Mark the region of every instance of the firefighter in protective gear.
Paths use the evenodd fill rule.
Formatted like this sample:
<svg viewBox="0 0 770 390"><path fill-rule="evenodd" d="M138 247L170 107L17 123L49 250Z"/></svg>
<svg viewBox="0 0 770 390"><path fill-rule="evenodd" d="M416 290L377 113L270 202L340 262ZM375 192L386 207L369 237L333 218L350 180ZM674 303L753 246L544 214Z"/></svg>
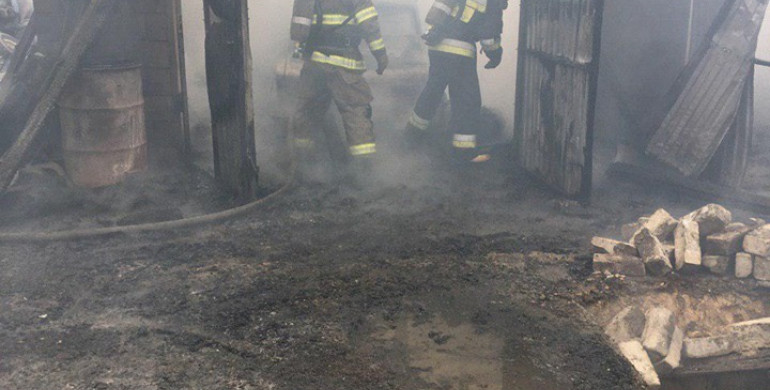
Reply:
<svg viewBox="0 0 770 390"><path fill-rule="evenodd" d="M388 65L388 59L378 20L378 14L371 0L295 0L291 28L291 38L297 45L297 55L302 55L305 60L300 76L297 108L291 122L296 149L313 148L311 128L318 126L333 99L341 115L351 155L355 157L369 156L376 152L375 138L373 130L371 102L373 98L370 88L363 75L366 69L359 47L362 40L366 42L378 65L376 72L381 75Z"/></svg>
<svg viewBox="0 0 770 390"><path fill-rule="evenodd" d="M425 143L426 132L448 88L451 110L450 130L453 135L454 154L465 161L484 161L477 151L477 140L476 129L481 121L481 98L476 59L477 42L481 42L482 50L489 60L485 66L488 70L498 66L502 59L501 37L503 25L503 12L507 7L507 0L435 0L425 20L431 28L422 36L429 48L430 69L427 84L420 96L410 117L406 129L407 141L414 146Z"/></svg>

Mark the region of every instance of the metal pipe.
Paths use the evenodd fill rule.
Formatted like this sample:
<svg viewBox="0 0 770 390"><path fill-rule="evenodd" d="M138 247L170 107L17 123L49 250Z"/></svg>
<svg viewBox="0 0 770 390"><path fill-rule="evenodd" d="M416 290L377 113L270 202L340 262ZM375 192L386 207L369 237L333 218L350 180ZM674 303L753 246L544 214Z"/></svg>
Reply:
<svg viewBox="0 0 770 390"><path fill-rule="evenodd" d="M761 66L770 67L770 61L766 60L763 60L756 58L753 60L753 64Z"/></svg>

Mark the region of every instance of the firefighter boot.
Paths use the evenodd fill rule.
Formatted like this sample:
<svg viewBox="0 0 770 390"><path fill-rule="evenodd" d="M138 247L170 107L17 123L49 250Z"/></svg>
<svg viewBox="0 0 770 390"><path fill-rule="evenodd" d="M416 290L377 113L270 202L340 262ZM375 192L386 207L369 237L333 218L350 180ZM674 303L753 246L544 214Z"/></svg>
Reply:
<svg viewBox="0 0 770 390"><path fill-rule="evenodd" d="M348 186L352 188L360 190L371 187L375 184L374 173L374 165L373 156L356 156L350 162L342 178L341 183L344 186Z"/></svg>

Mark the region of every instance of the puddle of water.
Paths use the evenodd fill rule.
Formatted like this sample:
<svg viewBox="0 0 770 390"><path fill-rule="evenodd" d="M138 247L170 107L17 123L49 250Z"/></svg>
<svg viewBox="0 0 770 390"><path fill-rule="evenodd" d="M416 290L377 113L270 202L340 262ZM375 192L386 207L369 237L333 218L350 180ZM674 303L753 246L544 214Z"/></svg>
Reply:
<svg viewBox="0 0 770 390"><path fill-rule="evenodd" d="M478 327L470 323L450 324L442 318L435 318L428 322L416 322L411 319L401 321L394 327L389 328L385 327L374 335L375 340L396 342L404 347L409 366L423 381L442 389L473 390L524 390L539 389L558 390L566 388L554 381L548 373L538 369L528 356L526 349L512 347L512 344L490 333L481 332Z"/></svg>

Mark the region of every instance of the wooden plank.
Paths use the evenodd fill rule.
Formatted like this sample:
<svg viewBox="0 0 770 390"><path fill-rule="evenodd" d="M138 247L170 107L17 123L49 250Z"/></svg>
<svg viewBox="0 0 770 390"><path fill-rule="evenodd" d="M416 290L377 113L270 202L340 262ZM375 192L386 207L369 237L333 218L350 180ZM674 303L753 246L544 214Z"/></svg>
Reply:
<svg viewBox="0 0 770 390"><path fill-rule="evenodd" d="M49 113L53 109L55 102L71 75L75 72L84 53L94 39L118 0L92 0L82 15L66 44L49 80L46 90L42 97L37 103L24 129L14 144L0 159L0 191L5 191L10 184L19 168L25 161L29 154L30 149L40 132L41 127Z"/></svg>
<svg viewBox="0 0 770 390"><path fill-rule="evenodd" d="M520 162L525 169L560 191L570 196L586 199L590 196L592 169L592 142L598 74L598 63L600 44L601 20L604 2L600 0L523 0L521 11L520 38L517 95L515 122L515 144Z"/></svg>
<svg viewBox="0 0 770 390"><path fill-rule="evenodd" d="M254 127L254 114L252 90L252 67L249 40L249 29L247 0L204 0L206 31L206 56L207 80L213 132L215 175L220 183L238 199L245 202L254 198L256 194L258 171L256 165Z"/></svg>
<svg viewBox="0 0 770 390"><path fill-rule="evenodd" d="M735 119L756 48L758 36L768 3L763 0L736 0L720 28L715 31L711 44L704 56L691 73L681 76L687 80L681 93L646 148L647 153L686 176L694 176L702 173L724 138Z"/></svg>

